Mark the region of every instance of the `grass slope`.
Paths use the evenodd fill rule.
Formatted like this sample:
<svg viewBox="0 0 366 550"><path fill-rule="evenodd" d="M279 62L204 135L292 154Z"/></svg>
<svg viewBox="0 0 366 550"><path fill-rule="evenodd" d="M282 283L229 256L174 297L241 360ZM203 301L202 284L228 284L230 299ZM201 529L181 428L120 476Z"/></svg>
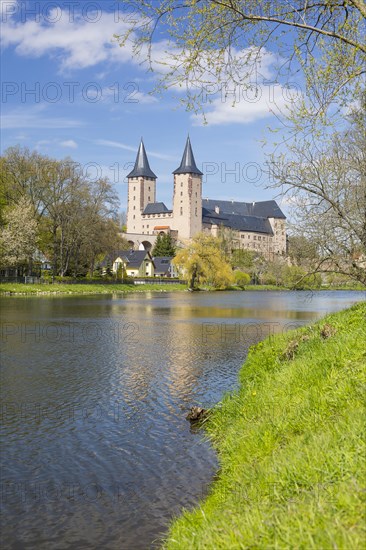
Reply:
<svg viewBox="0 0 366 550"><path fill-rule="evenodd" d="M236 394L227 395L214 410L206 425L208 434L219 454L220 470L207 498L191 512L187 511L173 522L165 544L168 549L196 550L243 549L335 549L354 550L366 548L365 485L365 421L366 301L346 310L329 316L314 325L268 339L251 348L247 359L240 373L240 387Z"/></svg>
<svg viewBox="0 0 366 550"><path fill-rule="evenodd" d="M14 294L18 295L43 294L107 294L133 292L160 291L186 290L186 285L177 283L165 284L167 285L150 283L142 285L112 284L105 285L101 284L51 284L53 285L35 284L4 283L0 285L0 294L10 295Z"/></svg>

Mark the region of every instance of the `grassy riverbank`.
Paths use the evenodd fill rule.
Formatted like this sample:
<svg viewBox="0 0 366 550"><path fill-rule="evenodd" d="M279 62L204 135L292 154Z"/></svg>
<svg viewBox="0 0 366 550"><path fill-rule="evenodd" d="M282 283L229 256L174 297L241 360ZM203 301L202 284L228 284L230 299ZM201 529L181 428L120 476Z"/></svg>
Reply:
<svg viewBox="0 0 366 550"><path fill-rule="evenodd" d="M117 284L40 284L6 283L0 283L0 295L36 295L59 294L104 294L134 292L161 291L167 292L187 290L187 285L176 283L163 284L153 283L149 283L141 285ZM238 291L243 291L253 290L257 291L280 290L286 291L291 290L286 288L273 285L247 285L244 289L237 287L231 287L225 290ZM318 290L365 290L365 287L359 286L354 286L354 288L347 287L333 288L328 287L314 290L315 293ZM217 289L202 286L201 290L206 291L217 291Z"/></svg>
<svg viewBox="0 0 366 550"><path fill-rule="evenodd" d="M0 285L0 295L25 295L70 294L76 295L89 294L101 294L124 293L136 292L159 291L167 292L187 289L186 285L177 283L163 284L150 283L142 285L112 284L105 285L101 284L50 284L48 285L42 284L4 283Z"/></svg>
<svg viewBox="0 0 366 550"><path fill-rule="evenodd" d="M366 357L366 301L347 310L329 316L314 325L268 339L252 348L240 373L240 388L235 394L229 395L216 407L206 425L208 434L219 454L220 471L206 499L191 512L186 512L172 524L165 546L169 549L213 550L228 549L329 549L360 550L366 546L365 487L365 442L364 438L365 418L364 398Z"/></svg>

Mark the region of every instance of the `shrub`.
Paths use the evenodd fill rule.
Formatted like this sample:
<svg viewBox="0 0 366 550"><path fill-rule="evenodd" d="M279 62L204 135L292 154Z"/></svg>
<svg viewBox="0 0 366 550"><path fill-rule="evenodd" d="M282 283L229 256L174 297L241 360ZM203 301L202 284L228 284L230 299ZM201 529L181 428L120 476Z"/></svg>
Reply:
<svg viewBox="0 0 366 550"><path fill-rule="evenodd" d="M241 271L235 271L234 273L236 285L242 288L243 288L249 283L251 279L250 275Z"/></svg>

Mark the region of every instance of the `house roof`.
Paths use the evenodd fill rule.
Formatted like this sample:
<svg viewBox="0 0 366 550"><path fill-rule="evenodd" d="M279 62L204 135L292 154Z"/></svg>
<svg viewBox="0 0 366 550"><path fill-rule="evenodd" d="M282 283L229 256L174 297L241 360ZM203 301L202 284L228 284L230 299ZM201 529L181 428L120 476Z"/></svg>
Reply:
<svg viewBox="0 0 366 550"><path fill-rule="evenodd" d="M278 206L277 202L273 200L256 202L251 203L231 201L227 201L212 199L202 199L202 206L208 210L215 211L215 207L219 207L219 214L235 214L245 216L252 216L264 218L268 218L272 217L275 218L286 219L286 217Z"/></svg>
<svg viewBox="0 0 366 550"><path fill-rule="evenodd" d="M169 272L169 270L173 257L154 257L153 259L155 267L155 273L165 273Z"/></svg>
<svg viewBox="0 0 366 550"><path fill-rule="evenodd" d="M157 177L151 169L148 160L146 152L143 141L141 140L134 167L132 171L127 175L127 178L140 177L147 177L157 179Z"/></svg>
<svg viewBox="0 0 366 550"><path fill-rule="evenodd" d="M173 210L169 210L163 202L154 202L156 203L151 203L147 204L143 212L143 214L154 214L167 213L171 213L172 211Z"/></svg>
<svg viewBox="0 0 366 550"><path fill-rule="evenodd" d="M188 137L180 166L172 174L183 174L187 173L199 175L203 175L203 173L197 168L194 157L191 145L190 138Z"/></svg>
<svg viewBox="0 0 366 550"><path fill-rule="evenodd" d="M126 262L129 269L135 268L139 269L142 263L146 257L152 261L151 256L148 251L144 250L131 250L129 251L122 251L116 255L116 258L119 257Z"/></svg>

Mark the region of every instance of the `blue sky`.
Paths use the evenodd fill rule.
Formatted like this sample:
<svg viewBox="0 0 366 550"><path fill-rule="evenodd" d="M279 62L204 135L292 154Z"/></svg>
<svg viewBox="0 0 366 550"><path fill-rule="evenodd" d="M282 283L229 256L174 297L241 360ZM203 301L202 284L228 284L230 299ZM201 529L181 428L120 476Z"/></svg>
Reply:
<svg viewBox="0 0 366 550"><path fill-rule="evenodd" d="M276 125L276 119L271 110L285 106L290 96L286 89L272 83L274 56L268 51L264 61L263 74L259 95L256 99L242 92L236 107L232 107L232 96L219 93L213 96L214 102L206 107L208 124L179 105L180 89L165 93L161 96L151 95L156 77L132 57L130 47L120 48L113 40L113 34L121 32L125 24L121 19L123 4L111 1L37 2L1 0L2 16L2 129L1 150L17 144L56 158L71 157L82 164L92 177L107 176L115 183L121 200L121 210L126 207L126 175L131 169L141 137L143 137L151 167L158 177L157 198L171 205L173 179L172 172L179 166L188 132L198 166L204 173L203 197L249 201L274 199L274 191L266 189L265 160L261 140L274 138L265 128ZM166 43L162 40L156 44L156 57L161 60L166 54Z"/></svg>

